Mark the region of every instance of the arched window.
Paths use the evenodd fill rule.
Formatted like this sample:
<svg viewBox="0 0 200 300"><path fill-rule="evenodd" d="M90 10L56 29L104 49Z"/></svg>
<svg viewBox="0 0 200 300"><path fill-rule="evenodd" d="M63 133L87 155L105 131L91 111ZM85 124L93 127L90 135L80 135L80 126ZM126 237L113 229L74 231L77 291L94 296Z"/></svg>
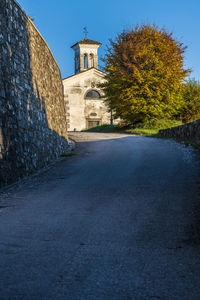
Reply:
<svg viewBox="0 0 200 300"><path fill-rule="evenodd" d="M91 90L86 94L85 98L88 99L100 98L100 96L99 92L98 92L95 90Z"/></svg>
<svg viewBox="0 0 200 300"><path fill-rule="evenodd" d="M87 69L88 67L88 58L86 53L84 56L84 68Z"/></svg>
<svg viewBox="0 0 200 300"><path fill-rule="evenodd" d="M94 67L94 54L90 54L90 66L91 68Z"/></svg>

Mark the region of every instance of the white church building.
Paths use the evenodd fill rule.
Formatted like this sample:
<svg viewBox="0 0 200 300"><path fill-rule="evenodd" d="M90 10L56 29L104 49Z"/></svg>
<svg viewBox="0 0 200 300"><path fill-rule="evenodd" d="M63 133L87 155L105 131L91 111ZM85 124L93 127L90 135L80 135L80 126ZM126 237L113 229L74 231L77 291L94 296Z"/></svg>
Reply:
<svg viewBox="0 0 200 300"><path fill-rule="evenodd" d="M71 48L74 50L75 56L75 75L63 79L64 93L64 97L69 131L88 129L99 125L111 123L111 114L105 104L103 98L103 92L98 86L98 84L104 82L105 73L98 69L98 49L101 43L86 38L74 44Z"/></svg>

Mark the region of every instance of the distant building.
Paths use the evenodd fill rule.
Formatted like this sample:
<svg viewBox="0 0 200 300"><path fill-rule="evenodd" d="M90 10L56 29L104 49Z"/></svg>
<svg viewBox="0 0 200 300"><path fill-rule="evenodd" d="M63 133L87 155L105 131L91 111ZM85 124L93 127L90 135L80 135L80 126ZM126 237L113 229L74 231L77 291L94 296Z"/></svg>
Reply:
<svg viewBox="0 0 200 300"><path fill-rule="evenodd" d="M71 76L67 78L63 79L65 103L66 107L66 111L68 123L68 130L71 131L77 130L78 131L85 129L91 128L99 125L106 124L110 124L111 120L111 115L106 106L102 98L103 94L102 90L98 86L98 84L104 82L105 73L98 69L98 49L101 43L86 38L76 43L76 44L71 47L75 53L75 75Z"/></svg>

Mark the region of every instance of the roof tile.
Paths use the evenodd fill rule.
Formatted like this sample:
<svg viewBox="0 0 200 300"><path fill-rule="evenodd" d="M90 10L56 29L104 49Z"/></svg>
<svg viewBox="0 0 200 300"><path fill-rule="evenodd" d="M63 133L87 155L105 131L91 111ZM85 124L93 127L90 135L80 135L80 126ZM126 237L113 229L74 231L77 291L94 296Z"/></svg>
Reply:
<svg viewBox="0 0 200 300"><path fill-rule="evenodd" d="M86 39L81 40L72 46L70 47L72 48L78 44L91 44L102 45L102 44L96 41L85 38Z"/></svg>

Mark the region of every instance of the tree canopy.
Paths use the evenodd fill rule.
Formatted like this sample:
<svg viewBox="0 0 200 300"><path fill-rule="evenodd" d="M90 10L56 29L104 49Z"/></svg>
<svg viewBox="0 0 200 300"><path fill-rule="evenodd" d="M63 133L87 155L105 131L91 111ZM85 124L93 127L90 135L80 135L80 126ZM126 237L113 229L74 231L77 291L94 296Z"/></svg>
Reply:
<svg viewBox="0 0 200 300"><path fill-rule="evenodd" d="M200 83L197 81L193 79L190 79L184 84L182 98L183 96L183 104L180 111L180 119L185 123L192 121L193 121L200 118Z"/></svg>
<svg viewBox="0 0 200 300"><path fill-rule="evenodd" d="M128 123L132 123L142 122L149 119L170 118L178 113L183 104L183 99L180 94L183 88L183 82L186 76L189 74L190 70L184 68L184 54L186 47L181 43L177 41L164 29L159 29L155 26L148 25L136 26L135 28L118 34L115 40L111 40L104 61L105 62L106 82L102 85L105 95L105 100L110 108L114 111L116 117L120 117Z"/></svg>

